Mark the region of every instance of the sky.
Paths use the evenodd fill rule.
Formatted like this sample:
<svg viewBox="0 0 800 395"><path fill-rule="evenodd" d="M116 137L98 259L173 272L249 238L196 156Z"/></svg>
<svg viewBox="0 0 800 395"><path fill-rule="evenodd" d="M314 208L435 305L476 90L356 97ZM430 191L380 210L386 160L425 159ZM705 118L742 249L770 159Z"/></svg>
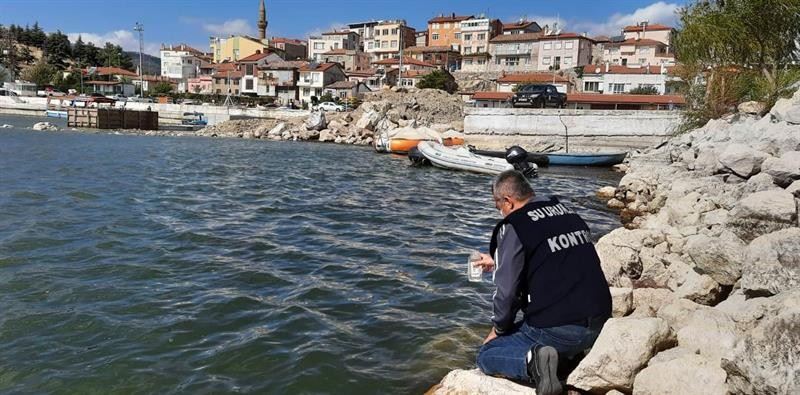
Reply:
<svg viewBox="0 0 800 395"><path fill-rule="evenodd" d="M684 5L686 0L663 1L645 0L562 0L556 1L524 0L265 0L268 17L267 35L302 39L349 23L377 19L404 19L417 30L426 30L427 20L440 14L478 15L482 14L505 21L517 20L523 17L536 21L542 26L556 22L566 31L594 35L617 35L623 26L647 20L651 23L676 24L676 9ZM137 21L144 25L145 52L158 56L161 43L170 44L184 43L207 52L209 36L227 36L231 34L257 34L259 0L0 0L0 25L37 23L47 32L59 30L68 35L73 42L80 33L85 43L90 41L101 47L105 41L120 45L126 50L138 50L138 36L132 29Z"/></svg>

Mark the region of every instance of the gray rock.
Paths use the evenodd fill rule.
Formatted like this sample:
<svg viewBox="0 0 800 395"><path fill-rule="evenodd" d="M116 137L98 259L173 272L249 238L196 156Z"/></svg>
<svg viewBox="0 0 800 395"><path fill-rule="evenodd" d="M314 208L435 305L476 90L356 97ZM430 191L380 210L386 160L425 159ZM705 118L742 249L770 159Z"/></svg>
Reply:
<svg viewBox="0 0 800 395"><path fill-rule="evenodd" d="M324 129L319 132L319 135L318 140L321 142L331 142L335 141L336 137L335 133L328 129Z"/></svg>
<svg viewBox="0 0 800 395"><path fill-rule="evenodd" d="M700 304L711 305L718 303L722 297L722 290L720 285L714 279L707 275L698 273L692 270L685 273L683 281L675 291L675 297L688 299Z"/></svg>
<svg viewBox="0 0 800 395"><path fill-rule="evenodd" d="M612 299L612 316L616 318L628 315L633 310L633 290L630 288L620 288L612 287L609 289Z"/></svg>
<svg viewBox="0 0 800 395"><path fill-rule="evenodd" d="M786 191L794 195L795 198L800 198L800 181L794 181L793 183L786 188Z"/></svg>
<svg viewBox="0 0 800 395"><path fill-rule="evenodd" d="M54 125L49 122L36 122L32 127L33 130L42 131L58 131L58 127Z"/></svg>
<svg viewBox="0 0 800 395"><path fill-rule="evenodd" d="M773 295L796 288L800 285L800 228L794 227L787 229L781 230L756 238L747 248L747 258L742 269L741 287L748 296L764 296Z"/></svg>
<svg viewBox="0 0 800 395"><path fill-rule="evenodd" d="M790 151L785 153L779 158L770 158L764 161L762 168L764 172L770 174L773 178L775 183L785 189L795 181L800 179L800 151Z"/></svg>
<svg viewBox="0 0 800 395"><path fill-rule="evenodd" d="M243 133L242 138L247 139L253 139L254 137L254 133L251 131L247 131Z"/></svg>
<svg viewBox="0 0 800 395"><path fill-rule="evenodd" d="M659 351L670 347L674 340L669 327L664 320L657 318L645 318L623 317L608 320L590 352L580 363L578 367L569 375L567 383L579 389L595 393L604 392L615 389L627 393L632 391L635 376L646 364L649 359Z"/></svg>
<svg viewBox="0 0 800 395"><path fill-rule="evenodd" d="M320 111L312 112L306 120L305 124L306 130L315 130L320 131L326 128L327 122L324 112Z"/></svg>
<svg viewBox="0 0 800 395"><path fill-rule="evenodd" d="M665 320L671 328L676 333L681 329L686 326L692 313L697 310L709 310L713 308L696 303L687 299L675 299L658 309L657 317Z"/></svg>
<svg viewBox="0 0 800 395"><path fill-rule="evenodd" d="M719 161L724 167L740 177L748 178L756 174L761 171L761 164L770 156L743 144L731 143L725 148L719 156Z"/></svg>
<svg viewBox="0 0 800 395"><path fill-rule="evenodd" d="M612 186L607 186L599 189L596 193L598 197L606 199L609 199L614 197L616 193L616 188Z"/></svg>
<svg viewBox="0 0 800 395"><path fill-rule="evenodd" d="M741 268L744 258L745 243L732 232L725 230L717 237L712 238L703 234L688 237L684 250L694 263L698 273L709 275L713 280L722 285L734 285L741 275Z"/></svg>
<svg viewBox="0 0 800 395"><path fill-rule="evenodd" d="M282 122L281 122L271 129L267 134L268 137L280 137L285 129L286 129L286 123Z"/></svg>
<svg viewBox="0 0 800 395"><path fill-rule="evenodd" d="M800 91L795 93L794 98L786 99L779 99L770 111L770 113L774 119L780 122L786 122L792 124L800 124Z"/></svg>
<svg viewBox="0 0 800 395"><path fill-rule="evenodd" d="M612 209L620 210L626 207L625 203L615 198L611 198L607 203L607 207L611 208Z"/></svg>
<svg viewBox="0 0 800 395"><path fill-rule="evenodd" d="M483 394L505 394L528 395L535 395L535 389L515 383L506 379L493 377L485 375L477 369L471 370L456 370L449 372L441 382L426 392L427 395L450 395Z"/></svg>
<svg viewBox="0 0 800 395"><path fill-rule="evenodd" d="M756 238L774 231L797 225L797 208L793 194L784 190L770 190L751 194L738 202L736 206L731 212L731 219L729 223L735 234L745 241L751 241Z"/></svg>
<svg viewBox="0 0 800 395"><path fill-rule="evenodd" d="M733 349L738 339L738 334L735 323L727 314L719 310L712 308L708 309L697 309L689 313L689 317L684 321L683 326L677 332L678 343L680 347L685 348L704 356L718 361L722 358L731 358Z"/></svg>
<svg viewBox="0 0 800 395"><path fill-rule="evenodd" d="M647 366L650 367L659 364L667 362L687 356L695 355L697 354L687 349L679 346L666 350L662 351L657 354L649 360ZM633 385L636 387L636 384Z"/></svg>
<svg viewBox="0 0 800 395"><path fill-rule="evenodd" d="M684 355L677 358L645 368L636 376L633 387L633 395L693 394L728 395L726 384L727 374L716 361L696 355Z"/></svg>
<svg viewBox="0 0 800 395"><path fill-rule="evenodd" d="M722 367L728 374L728 385L733 393L752 394L795 394L800 393L800 359L798 355L800 348L800 292L794 291L790 296L786 297L776 311L760 321L754 329L746 333L744 339L737 343L733 357L722 361Z"/></svg>
<svg viewBox="0 0 800 395"><path fill-rule="evenodd" d="M656 288L637 288L633 290L633 307L634 311L633 316L646 317L655 317L658 310L664 305L672 303L677 297L674 292L668 289Z"/></svg>
<svg viewBox="0 0 800 395"><path fill-rule="evenodd" d="M748 114L759 115L765 112L766 108L765 104L761 102L753 101L747 101L749 102L744 102L738 105L737 108L738 112Z"/></svg>

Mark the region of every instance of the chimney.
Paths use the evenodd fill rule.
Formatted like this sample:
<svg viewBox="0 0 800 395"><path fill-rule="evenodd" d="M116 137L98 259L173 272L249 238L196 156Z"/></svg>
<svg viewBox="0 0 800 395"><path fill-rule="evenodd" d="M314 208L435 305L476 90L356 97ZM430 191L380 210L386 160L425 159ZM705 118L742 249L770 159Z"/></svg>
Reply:
<svg viewBox="0 0 800 395"><path fill-rule="evenodd" d="M609 61L606 61L605 64L605 72L607 73L609 72L610 64L609 66Z"/></svg>

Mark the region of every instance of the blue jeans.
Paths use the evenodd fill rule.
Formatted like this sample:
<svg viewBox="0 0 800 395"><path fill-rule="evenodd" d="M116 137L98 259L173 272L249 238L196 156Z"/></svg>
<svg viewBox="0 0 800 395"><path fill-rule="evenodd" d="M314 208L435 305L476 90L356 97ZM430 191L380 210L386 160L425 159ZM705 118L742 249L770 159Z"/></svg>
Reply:
<svg viewBox="0 0 800 395"><path fill-rule="evenodd" d="M571 359L593 345L599 334L606 319L591 319L588 327L580 325L566 325L557 327L543 328L532 327L524 322L508 335L501 336L480 347L477 358L477 365L484 374L504 377L517 380L526 381L531 380L527 371L526 355L534 345L551 346L555 348L559 355L559 359Z"/></svg>

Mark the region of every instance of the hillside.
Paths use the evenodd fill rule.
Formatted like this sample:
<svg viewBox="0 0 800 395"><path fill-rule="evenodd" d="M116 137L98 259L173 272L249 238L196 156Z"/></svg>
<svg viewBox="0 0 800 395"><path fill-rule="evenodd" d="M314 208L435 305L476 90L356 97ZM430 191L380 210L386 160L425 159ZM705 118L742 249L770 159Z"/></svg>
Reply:
<svg viewBox="0 0 800 395"><path fill-rule="evenodd" d="M159 57L154 56L147 54L143 54L143 64L144 74L151 75L161 75L161 61ZM124 54L128 56L131 60L135 68L138 68L139 62L139 53L132 51L125 51Z"/></svg>

